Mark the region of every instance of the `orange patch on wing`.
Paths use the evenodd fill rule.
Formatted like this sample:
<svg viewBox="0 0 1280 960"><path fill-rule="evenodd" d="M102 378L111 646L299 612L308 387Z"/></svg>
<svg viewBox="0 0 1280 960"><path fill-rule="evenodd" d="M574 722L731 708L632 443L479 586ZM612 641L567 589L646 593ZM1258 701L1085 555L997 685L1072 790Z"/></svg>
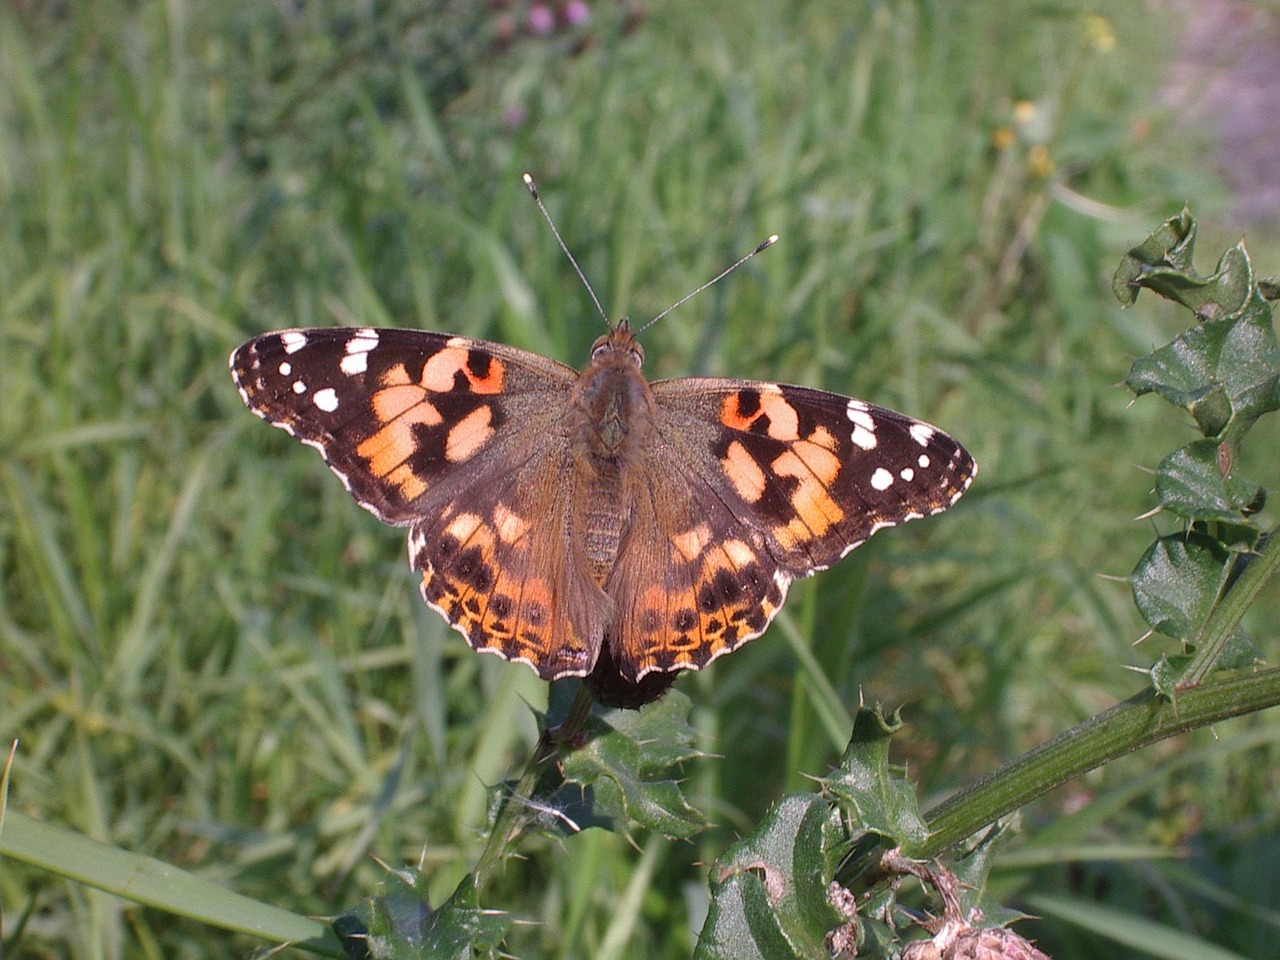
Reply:
<svg viewBox="0 0 1280 960"><path fill-rule="evenodd" d="M821 536L844 517L844 512L834 501L822 486L813 481L801 483L793 494L791 504L796 511L797 517L812 536Z"/></svg>
<svg viewBox="0 0 1280 960"><path fill-rule="evenodd" d="M735 567L743 567L759 559L753 549L747 544L740 540L732 540L724 542L721 548Z"/></svg>
<svg viewBox="0 0 1280 960"><path fill-rule="evenodd" d="M772 462L771 467L778 475L792 477L799 481L791 496L791 505L798 515L785 527L793 539L801 541L824 535L833 526L845 517L845 511L831 498L827 488L839 474L840 466L838 458L828 450L811 441L799 441Z"/></svg>
<svg viewBox="0 0 1280 960"><path fill-rule="evenodd" d="M519 576L510 576L511 571L505 569L500 562L495 567L495 577L492 588L483 603L480 627L483 634L482 641L487 647L499 649L504 657L518 656L517 632L520 625L514 598L520 587Z"/></svg>
<svg viewBox="0 0 1280 960"><path fill-rule="evenodd" d="M638 614L635 618L636 631L646 637L649 645L656 645L665 637L668 627L667 623L668 605L671 599L667 591L661 585L653 584L644 589L637 605Z"/></svg>
<svg viewBox="0 0 1280 960"><path fill-rule="evenodd" d="M399 489L402 497L407 501L411 501L422 495L427 490L428 484L420 478L414 470L406 463L399 466L389 473L385 478L390 482L396 485Z"/></svg>
<svg viewBox="0 0 1280 960"><path fill-rule="evenodd" d="M797 412L775 385L764 385L759 390L757 408L749 413L744 412L741 405L742 393L734 393L726 396L722 403L720 418L722 423L731 429L745 432L750 430L761 417L767 418L766 434L776 440L789 441L799 439L799 425Z"/></svg>
<svg viewBox="0 0 1280 960"><path fill-rule="evenodd" d="M430 403L419 403L407 408L356 447L357 454L368 462L370 469L376 476L385 477L410 458L417 451L412 426L419 424L432 426L441 422L439 411ZM375 415L377 415L377 401L375 395Z"/></svg>
<svg viewBox="0 0 1280 960"><path fill-rule="evenodd" d="M656 584L641 592L632 622L637 669L696 669L763 632L777 610L782 595L775 580L762 570L762 556L745 540L733 539L718 543L709 543L698 558L695 582L683 589L673 589L672 584Z"/></svg>
<svg viewBox="0 0 1280 960"><path fill-rule="evenodd" d="M424 365L420 383L426 390L434 392L446 392L453 389L456 375L460 370L464 369L468 355L468 350L460 347L447 347L429 358Z"/></svg>
<svg viewBox="0 0 1280 960"><path fill-rule="evenodd" d="M540 578L532 577L527 580L523 586L522 599L524 603L533 602L545 605L549 608L552 602L552 592L546 581Z"/></svg>
<svg viewBox="0 0 1280 960"><path fill-rule="evenodd" d="M720 419L725 426L731 429L743 431L749 430L752 423L759 412L751 414L744 414L741 410L741 393L733 393L725 396L721 406Z"/></svg>
<svg viewBox="0 0 1280 960"><path fill-rule="evenodd" d="M439 596L436 602L444 610L450 622L464 632L473 645L488 647L482 627L492 597L491 590L477 591L472 583L456 578L456 572L446 565L444 569L437 571L436 576L440 582ZM495 532L480 515L473 513L461 513L451 519L443 532L446 536L454 538L461 549L478 551L478 558L471 561L472 564L493 566L496 542Z"/></svg>
<svg viewBox="0 0 1280 960"><path fill-rule="evenodd" d="M473 513L462 513L453 517L443 532L457 539L460 544L467 544L475 532L485 526L483 518Z"/></svg>
<svg viewBox="0 0 1280 960"><path fill-rule="evenodd" d="M467 380L473 393L481 394L496 394L502 390L506 367L496 358L487 354L487 371L482 375L472 370L469 364L474 352L468 345L469 341L458 339L450 341L448 346L429 358L424 366L420 383L426 390L434 392L447 392L454 388L456 376L460 371Z"/></svg>
<svg viewBox="0 0 1280 960"><path fill-rule="evenodd" d="M569 623L556 617L553 591L547 581L537 577L530 577L521 584L517 605L513 617L514 644L519 651L514 654L539 666L539 673L551 659L554 645L561 643L577 647L582 643ZM568 635L552 636L550 631L557 620Z"/></svg>
<svg viewBox="0 0 1280 960"><path fill-rule="evenodd" d="M779 393L770 392L761 394L761 403L764 414L769 418L768 435L774 439L786 441L798 439L799 435L798 415L794 407Z"/></svg>
<svg viewBox="0 0 1280 960"><path fill-rule="evenodd" d="M413 383L404 365L398 363L396 366L388 369L381 374L379 381L382 386L387 387L401 386Z"/></svg>
<svg viewBox="0 0 1280 960"><path fill-rule="evenodd" d="M371 403L375 415L380 422L386 423L399 417L420 403L434 415L434 420L429 420L421 413L417 422L430 423L439 423L441 418L435 407L425 402L426 392L420 387L411 383L386 387L378 391L373 395Z"/></svg>
<svg viewBox="0 0 1280 960"><path fill-rule="evenodd" d="M463 462L471 457L484 446L493 435L494 431L490 425L492 418L492 409L486 405L475 409L460 421L450 428L446 439L445 456L450 463Z"/></svg>
<svg viewBox="0 0 1280 960"><path fill-rule="evenodd" d="M801 440L792 444L787 451L775 458L772 464L773 469L781 475L792 476L802 479L810 475L823 485L830 485L840 473L840 462L838 457L828 449L809 440Z"/></svg>
<svg viewBox="0 0 1280 960"><path fill-rule="evenodd" d="M766 483L766 478L761 467L741 443L735 440L731 442L721 463L726 475L738 494L748 503L755 503L763 495Z"/></svg>
<svg viewBox="0 0 1280 960"><path fill-rule="evenodd" d="M481 394L497 394L503 389L505 376L505 365L496 357L486 352L483 356L487 362L487 368L483 375L473 370L469 362L463 365L462 371L467 378L474 393ZM472 359L473 353L468 350L468 361Z"/></svg>
<svg viewBox="0 0 1280 960"><path fill-rule="evenodd" d="M825 449L831 451L835 451L837 444L837 439L824 427L819 425L807 439Z"/></svg>
<svg viewBox="0 0 1280 960"><path fill-rule="evenodd" d="M673 535L670 540L678 553L686 561L692 561L704 550L711 537L711 532L707 524L703 523L685 533Z"/></svg>
<svg viewBox="0 0 1280 960"><path fill-rule="evenodd" d="M502 503L498 503L494 509L494 525L500 540L507 544L513 544L520 540L530 528L527 521L513 512Z"/></svg>

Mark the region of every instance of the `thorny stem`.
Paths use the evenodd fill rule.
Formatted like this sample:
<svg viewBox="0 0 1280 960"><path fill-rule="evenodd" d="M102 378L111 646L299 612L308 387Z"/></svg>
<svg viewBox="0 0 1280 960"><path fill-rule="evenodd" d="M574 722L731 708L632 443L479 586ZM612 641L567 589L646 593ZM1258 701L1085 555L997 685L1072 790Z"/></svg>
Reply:
<svg viewBox="0 0 1280 960"><path fill-rule="evenodd" d="M547 772L548 764L556 758L564 744L570 743L582 729L590 713L594 698L584 682L580 687L563 721L556 726L544 728L533 753L516 785L504 798L474 872L475 887L482 888L503 859L503 854L520 834L524 825L525 798L534 796L537 786Z"/></svg>
<svg viewBox="0 0 1280 960"><path fill-rule="evenodd" d="M1280 667L1243 672L1224 680L1210 682L1180 693L1173 704L1150 689L1086 720L1007 763L929 810L924 816L931 832L925 841L903 852L914 858L933 858L985 826L1008 814L1051 789L1117 757L1179 733L1280 704Z"/></svg>

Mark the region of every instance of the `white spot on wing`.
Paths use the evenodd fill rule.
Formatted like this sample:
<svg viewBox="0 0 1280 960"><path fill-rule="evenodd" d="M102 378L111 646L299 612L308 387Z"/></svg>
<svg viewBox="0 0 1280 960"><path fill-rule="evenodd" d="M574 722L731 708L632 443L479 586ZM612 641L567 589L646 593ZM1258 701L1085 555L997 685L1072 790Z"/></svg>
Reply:
<svg viewBox="0 0 1280 960"><path fill-rule="evenodd" d="M847 418L855 425L850 439L854 444L864 450L873 450L877 445L875 434L876 424L864 402L856 400L849 400L846 410Z"/></svg>
<svg viewBox="0 0 1280 960"><path fill-rule="evenodd" d="M306 334L300 331L286 331L280 335L281 342L286 354L292 354L305 347L308 341Z"/></svg>
<svg viewBox="0 0 1280 960"><path fill-rule="evenodd" d="M870 481L872 486L879 491L883 491L889 488L893 484L894 480L893 476L884 467L878 467L871 476Z"/></svg>
<svg viewBox="0 0 1280 960"><path fill-rule="evenodd" d="M902 480L909 482L914 479L914 470L909 467L901 470L899 474Z"/></svg>
<svg viewBox="0 0 1280 960"><path fill-rule="evenodd" d="M279 364L278 371L281 376L289 376L292 371L292 365L287 361L283 361Z"/></svg>
<svg viewBox="0 0 1280 960"><path fill-rule="evenodd" d="M376 348L379 342L379 336L376 330L369 328L361 328L345 344L345 354L340 363L340 367L343 373L350 376L362 374L367 371L367 356L369 352Z"/></svg>
<svg viewBox="0 0 1280 960"><path fill-rule="evenodd" d="M850 400L848 404L846 414L849 420L863 427L869 431L875 432L875 423L865 404L859 401Z"/></svg>
<svg viewBox="0 0 1280 960"><path fill-rule="evenodd" d="M408 552L410 564L413 569L418 569L417 560L418 555L425 545L425 537L420 527L416 526L410 528L407 540Z"/></svg>
<svg viewBox="0 0 1280 960"><path fill-rule="evenodd" d="M333 388L324 388L316 393L313 398L313 401L318 408L326 412L331 413L335 411L339 405L339 401L336 393Z"/></svg>
<svg viewBox="0 0 1280 960"><path fill-rule="evenodd" d="M345 375L353 376L365 373L367 369L367 352L357 352L346 354L340 362L340 368Z"/></svg>
<svg viewBox="0 0 1280 960"><path fill-rule="evenodd" d="M927 468L931 462L929 456L925 454L921 454L917 461L919 467L923 469Z"/></svg>
<svg viewBox="0 0 1280 960"><path fill-rule="evenodd" d="M927 424L920 422L912 423L909 429L909 433L921 447L927 445L936 432L934 428Z"/></svg>
<svg viewBox="0 0 1280 960"><path fill-rule="evenodd" d="M306 392L307 388L305 383L301 380L298 380L293 383L292 388L294 393L300 395Z"/></svg>

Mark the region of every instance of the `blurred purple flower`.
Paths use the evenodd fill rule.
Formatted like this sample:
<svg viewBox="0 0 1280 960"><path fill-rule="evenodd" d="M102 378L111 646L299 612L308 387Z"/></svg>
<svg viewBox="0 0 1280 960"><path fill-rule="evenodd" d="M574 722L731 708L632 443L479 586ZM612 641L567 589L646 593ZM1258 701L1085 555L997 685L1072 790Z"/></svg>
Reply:
<svg viewBox="0 0 1280 960"><path fill-rule="evenodd" d="M514 104L509 106L504 110L503 117L503 121L505 126L513 130L518 128L523 125L527 118L527 110L522 104Z"/></svg>
<svg viewBox="0 0 1280 960"><path fill-rule="evenodd" d="M548 36L555 28L554 16L550 8L541 4L537 4L531 7L528 12L527 25L530 33L537 36Z"/></svg>
<svg viewBox="0 0 1280 960"><path fill-rule="evenodd" d="M571 27L577 27L586 24L590 19L590 11L587 3L582 0L571 0L564 6L562 15L564 23Z"/></svg>

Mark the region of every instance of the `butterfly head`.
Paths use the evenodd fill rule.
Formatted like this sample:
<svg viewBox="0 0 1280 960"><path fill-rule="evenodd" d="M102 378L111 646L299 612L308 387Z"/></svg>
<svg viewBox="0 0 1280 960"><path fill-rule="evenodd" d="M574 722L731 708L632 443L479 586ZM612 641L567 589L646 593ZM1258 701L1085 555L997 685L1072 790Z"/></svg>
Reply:
<svg viewBox="0 0 1280 960"><path fill-rule="evenodd" d="M633 366L637 369L643 365L644 352L631 329L628 318L623 317L608 333L598 337L591 349L591 361L597 365Z"/></svg>

